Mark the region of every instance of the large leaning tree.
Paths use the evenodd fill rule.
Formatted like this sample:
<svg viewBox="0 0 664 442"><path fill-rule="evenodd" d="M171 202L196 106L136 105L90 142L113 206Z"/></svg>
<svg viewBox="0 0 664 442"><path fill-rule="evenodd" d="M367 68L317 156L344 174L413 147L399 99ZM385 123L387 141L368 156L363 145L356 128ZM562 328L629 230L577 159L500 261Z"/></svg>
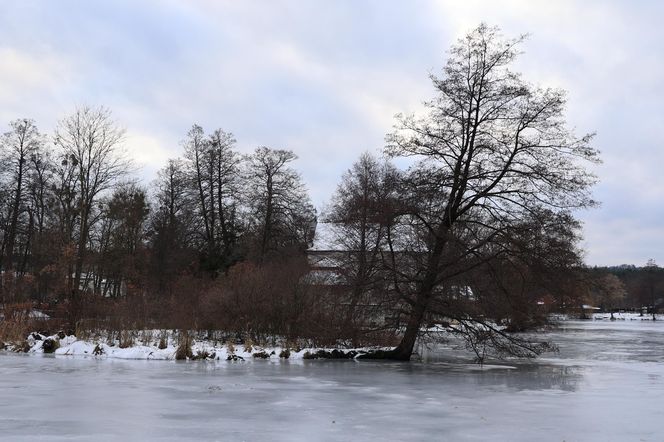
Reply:
<svg viewBox="0 0 664 442"><path fill-rule="evenodd" d="M597 150L590 146L592 135L576 136L565 122L565 91L534 86L509 68L518 56L524 37L505 39L498 29L482 24L452 46L441 76L430 75L437 95L427 103L424 115L398 115L394 132L387 136L386 154L393 157L412 157L413 165L405 175L403 201L393 215L388 238L390 252L386 261L402 309L405 329L400 345L384 356L402 360L410 359L420 330L429 322L447 318L475 344L483 340L516 354L527 355L538 350L514 340L500 341L506 335L491 316L491 310L483 307L483 297L489 297L485 288L492 287L491 296L507 296L514 286L507 277L529 274L522 291L536 283L537 273L533 276L532 263L565 270L581 263L576 247L578 224L571 215L571 211L595 205L589 191L597 178L584 167L599 160Z"/></svg>

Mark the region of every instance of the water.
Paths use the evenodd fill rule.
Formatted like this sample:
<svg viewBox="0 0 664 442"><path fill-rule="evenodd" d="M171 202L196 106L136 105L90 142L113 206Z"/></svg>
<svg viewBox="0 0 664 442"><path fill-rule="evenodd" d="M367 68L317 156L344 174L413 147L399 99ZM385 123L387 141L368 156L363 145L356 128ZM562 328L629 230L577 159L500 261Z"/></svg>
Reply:
<svg viewBox="0 0 664 442"><path fill-rule="evenodd" d="M249 362L245 363L102 360L79 358L6 354L0 355L0 439L13 441L42 440L241 440L254 441L329 440L616 441L664 441L664 321L595 321L591 322L570 322L548 336L560 346L560 352L535 361L514 361L482 368L443 357L428 363L404 363L352 361Z"/></svg>

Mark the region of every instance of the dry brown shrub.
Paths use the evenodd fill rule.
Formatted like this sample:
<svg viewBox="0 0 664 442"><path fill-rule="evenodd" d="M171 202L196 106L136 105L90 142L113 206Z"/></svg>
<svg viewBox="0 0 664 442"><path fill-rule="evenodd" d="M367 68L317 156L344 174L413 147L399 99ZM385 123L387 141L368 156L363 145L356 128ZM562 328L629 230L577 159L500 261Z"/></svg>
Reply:
<svg viewBox="0 0 664 442"><path fill-rule="evenodd" d="M135 342L134 337L132 332L128 330L121 330L120 332L119 343L119 348L128 348L133 346Z"/></svg>
<svg viewBox="0 0 664 442"><path fill-rule="evenodd" d="M160 336L158 346L159 349L166 349L168 345L168 337L165 331L160 332Z"/></svg>
<svg viewBox="0 0 664 442"><path fill-rule="evenodd" d="M193 356L192 347L192 339L189 334L188 330L181 330L178 337L178 346L176 350L175 357L176 360L180 360L191 359Z"/></svg>
<svg viewBox="0 0 664 442"><path fill-rule="evenodd" d="M32 303L13 303L5 305L1 312L4 317L0 321L0 341L7 342L18 342L23 341L31 330L34 324L34 320L30 316L32 309Z"/></svg>

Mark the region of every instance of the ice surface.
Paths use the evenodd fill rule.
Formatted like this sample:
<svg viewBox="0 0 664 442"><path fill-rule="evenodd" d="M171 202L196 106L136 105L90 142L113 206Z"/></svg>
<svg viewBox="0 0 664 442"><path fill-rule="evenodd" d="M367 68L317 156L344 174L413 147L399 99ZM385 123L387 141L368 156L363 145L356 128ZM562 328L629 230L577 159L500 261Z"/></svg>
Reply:
<svg viewBox="0 0 664 442"><path fill-rule="evenodd" d="M357 361L320 361L184 362L83 358L42 355L0 354L0 439L16 441L39 440L239 440L256 441L327 440L576 441L664 441L664 321L566 321L560 329L546 335L560 346L560 352L534 361L509 361L481 367L467 364L463 357L450 357L444 346L434 349L426 363L404 363Z"/></svg>

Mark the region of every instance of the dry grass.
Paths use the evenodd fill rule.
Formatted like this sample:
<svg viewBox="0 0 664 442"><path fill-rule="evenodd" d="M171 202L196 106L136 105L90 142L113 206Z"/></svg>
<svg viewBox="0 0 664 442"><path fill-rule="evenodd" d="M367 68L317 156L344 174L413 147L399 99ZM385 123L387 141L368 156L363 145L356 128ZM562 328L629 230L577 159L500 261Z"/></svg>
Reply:
<svg viewBox="0 0 664 442"><path fill-rule="evenodd" d="M159 349L166 349L168 345L168 339L167 332L163 331L164 332L161 332L159 341L158 346Z"/></svg>
<svg viewBox="0 0 664 442"><path fill-rule="evenodd" d="M18 343L23 341L34 326L34 320L29 316L32 309L31 303L23 303L21 304L7 304L2 311L4 317L0 322L0 342L13 343Z"/></svg>
<svg viewBox="0 0 664 442"><path fill-rule="evenodd" d="M178 341L178 346L176 350L175 357L176 360L181 360L190 359L193 357L192 348L192 339L189 334L188 330L181 330L179 334Z"/></svg>
<svg viewBox="0 0 664 442"><path fill-rule="evenodd" d="M152 330L143 330L141 333L141 342L145 345L147 346L152 345L153 339L154 339L154 335Z"/></svg>
<svg viewBox="0 0 664 442"><path fill-rule="evenodd" d="M119 341L119 348L128 348L133 346L135 342L134 337L132 332L127 330L123 330L120 332Z"/></svg>

